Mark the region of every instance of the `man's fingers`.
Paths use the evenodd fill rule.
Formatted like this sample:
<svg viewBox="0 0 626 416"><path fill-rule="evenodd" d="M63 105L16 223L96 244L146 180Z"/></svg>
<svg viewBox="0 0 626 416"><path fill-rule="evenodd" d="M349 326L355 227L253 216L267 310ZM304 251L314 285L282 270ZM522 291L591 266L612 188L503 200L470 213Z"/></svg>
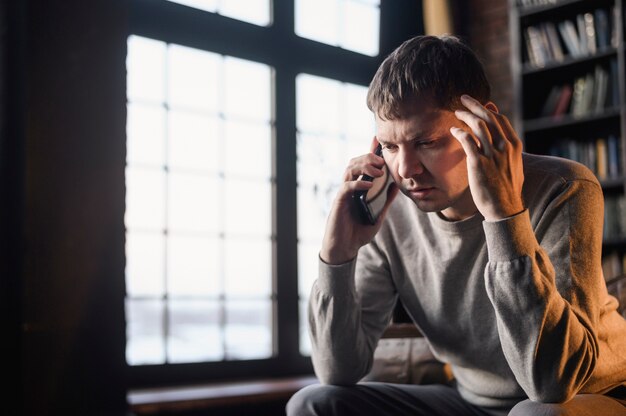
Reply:
<svg viewBox="0 0 626 416"><path fill-rule="evenodd" d="M382 167L384 166L384 159L376 155L370 153L356 158L353 158L344 172L344 176L343 178L344 182L355 180L362 174L366 174L372 177L378 177L383 175Z"/></svg>
<svg viewBox="0 0 626 416"><path fill-rule="evenodd" d="M369 181L357 180L353 180L355 181L350 181L344 182L343 187L344 192L349 193L351 193L357 191L368 190L373 186L373 182Z"/></svg>
<svg viewBox="0 0 626 416"><path fill-rule="evenodd" d="M491 134L485 121L469 111L461 110L457 110L455 113L456 117L468 125L474 134L480 141L480 147L484 155L488 157L492 156L492 149Z"/></svg>
<svg viewBox="0 0 626 416"><path fill-rule="evenodd" d="M347 182L357 180L360 176L364 174L374 178L376 178L385 175L383 170L372 165L365 165L363 166L349 166L346 170L344 174L344 182Z"/></svg>
<svg viewBox="0 0 626 416"><path fill-rule="evenodd" d="M480 151L476 142L470 134L464 130L456 127L451 127L450 130L451 134L460 142L469 160L474 160L480 155Z"/></svg>
<svg viewBox="0 0 626 416"><path fill-rule="evenodd" d="M505 120L508 124L507 118L495 111L491 110L483 105L477 100L467 95L461 95L461 103L471 112L465 112L472 115L465 115L469 118L473 118L473 124L467 124L474 130L475 127L481 129L486 132L488 140L492 147L500 151L504 150L509 142L511 142L510 136L510 132L505 130L502 125ZM517 137L511 127L511 131ZM483 138L479 136L482 142Z"/></svg>
<svg viewBox="0 0 626 416"><path fill-rule="evenodd" d="M516 149L522 150L522 143L507 117L506 118L503 114L500 118L501 122L500 124L506 138L511 145Z"/></svg>
<svg viewBox="0 0 626 416"><path fill-rule="evenodd" d="M462 103L469 111L482 119L486 121L490 118L493 112L488 109L479 101L468 95L465 94L460 97Z"/></svg>

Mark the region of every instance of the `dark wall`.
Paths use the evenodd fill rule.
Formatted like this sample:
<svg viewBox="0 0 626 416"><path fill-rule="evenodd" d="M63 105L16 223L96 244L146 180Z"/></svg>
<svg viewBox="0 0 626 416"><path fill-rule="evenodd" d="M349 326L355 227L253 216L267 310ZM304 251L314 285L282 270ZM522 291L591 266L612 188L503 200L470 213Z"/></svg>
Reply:
<svg viewBox="0 0 626 416"><path fill-rule="evenodd" d="M3 336L0 348L4 363L1 368L10 385L1 393L11 415L80 415L123 414L126 409L124 294L124 244L125 70L128 0L0 0L0 320ZM502 25L506 18L506 0L472 0L485 19L467 28L470 41L485 60L495 90L504 90L507 75L498 75L504 66L489 63L508 61L506 46L490 47L492 41L502 45L509 42ZM384 44L398 44L391 33L384 35ZM495 95L496 102L507 109L506 96ZM496 10L500 17L495 19L489 10Z"/></svg>
<svg viewBox="0 0 626 416"><path fill-rule="evenodd" d="M513 85L511 63L511 54L508 9L508 0L470 0L462 5L466 11L464 23L469 43L483 62L487 76L492 86L492 99L498 106L500 111L513 120L514 112L518 110L514 107L513 92Z"/></svg>
<svg viewBox="0 0 626 416"><path fill-rule="evenodd" d="M125 412L124 234L125 88L125 65L128 6L126 0L67 0L61 1L25 0L20 2L8 1L2 10L9 11L7 35L2 38L2 51L16 60L7 64L7 76L3 76L3 89L8 91L2 105L3 131L0 153L2 164L2 198L13 206L2 211L2 229L10 231L12 239L2 238L13 254L3 253L2 299L12 299L9 312L13 319L4 322L16 337L13 343L21 352L10 355L19 363L11 368L18 386L14 400L23 415L93 414L121 414Z"/></svg>
<svg viewBox="0 0 626 416"><path fill-rule="evenodd" d="M21 394L20 349L20 303L21 225L23 178L23 143L17 137L22 124L20 118L23 100L16 92L22 84L20 74L22 70L20 48L8 47L17 43L19 28L13 23L20 14L21 3L8 0L0 0L0 329L2 333L2 342L0 342L0 356L3 357L0 371L8 382L7 387L0 390L0 398L10 414L20 414Z"/></svg>

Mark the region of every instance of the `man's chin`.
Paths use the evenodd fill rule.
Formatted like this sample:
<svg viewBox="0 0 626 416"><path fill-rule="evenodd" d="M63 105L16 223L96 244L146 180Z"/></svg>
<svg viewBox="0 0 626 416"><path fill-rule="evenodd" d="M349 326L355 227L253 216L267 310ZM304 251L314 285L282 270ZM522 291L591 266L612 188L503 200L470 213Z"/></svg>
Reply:
<svg viewBox="0 0 626 416"><path fill-rule="evenodd" d="M437 201L431 198L426 199L424 198L418 198L407 192L403 192L405 196L412 200L417 207L419 209L424 212L439 212L444 210L449 207L449 204L444 203L441 201Z"/></svg>

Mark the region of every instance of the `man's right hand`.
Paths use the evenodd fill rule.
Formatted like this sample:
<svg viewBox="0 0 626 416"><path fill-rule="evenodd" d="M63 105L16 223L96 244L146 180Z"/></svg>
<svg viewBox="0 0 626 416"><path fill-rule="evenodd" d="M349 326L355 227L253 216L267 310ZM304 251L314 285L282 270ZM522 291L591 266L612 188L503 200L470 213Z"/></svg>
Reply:
<svg viewBox="0 0 626 416"><path fill-rule="evenodd" d="M357 179L363 174L376 178L383 175L384 158L371 153L352 159L344 172L344 181L333 203L328 219L320 253L321 260L328 264L336 265L345 263L355 258L360 248L371 241L379 229L390 205L398 192L398 187L394 184L389 187L387 200L384 208L375 225L364 225L355 213L353 197L354 191L367 190L372 187L372 182ZM374 138L372 145L372 150L378 146L378 141Z"/></svg>

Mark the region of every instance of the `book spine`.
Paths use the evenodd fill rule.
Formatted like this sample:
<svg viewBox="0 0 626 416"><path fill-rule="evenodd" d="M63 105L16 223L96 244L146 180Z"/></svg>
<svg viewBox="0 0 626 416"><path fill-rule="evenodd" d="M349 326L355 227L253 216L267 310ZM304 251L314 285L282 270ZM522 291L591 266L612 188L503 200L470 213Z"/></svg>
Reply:
<svg viewBox="0 0 626 416"><path fill-rule="evenodd" d="M608 175L608 161L607 146L605 138L601 138L596 140L596 168L595 172L597 176L600 180L606 179Z"/></svg>

